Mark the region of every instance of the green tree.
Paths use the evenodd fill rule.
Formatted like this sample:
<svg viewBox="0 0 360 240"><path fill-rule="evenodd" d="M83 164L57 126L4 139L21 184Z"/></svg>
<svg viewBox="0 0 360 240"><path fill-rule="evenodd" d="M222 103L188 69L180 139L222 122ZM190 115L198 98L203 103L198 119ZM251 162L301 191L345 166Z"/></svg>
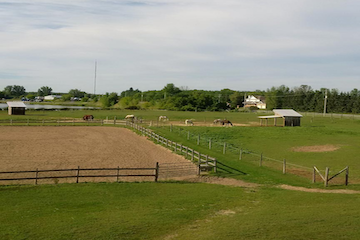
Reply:
<svg viewBox="0 0 360 240"><path fill-rule="evenodd" d="M172 83L170 83L166 85L162 90L166 96L172 96L177 94L181 92L181 90Z"/></svg>
<svg viewBox="0 0 360 240"><path fill-rule="evenodd" d="M239 92L233 92L235 93L231 94L229 98L230 98L231 104L235 109L238 106L242 107L243 106L244 98L244 94Z"/></svg>
<svg viewBox="0 0 360 240"><path fill-rule="evenodd" d="M86 93L78 89L72 89L69 91L69 95L72 97L75 97L80 98L84 97Z"/></svg>
<svg viewBox="0 0 360 240"><path fill-rule="evenodd" d="M40 96L44 96L51 95L52 91L52 88L47 86L44 86L38 89L38 95Z"/></svg>
<svg viewBox="0 0 360 240"><path fill-rule="evenodd" d="M25 88L23 86L15 85L10 85L5 87L4 92L7 98L8 97L19 97L25 94L26 92Z"/></svg>

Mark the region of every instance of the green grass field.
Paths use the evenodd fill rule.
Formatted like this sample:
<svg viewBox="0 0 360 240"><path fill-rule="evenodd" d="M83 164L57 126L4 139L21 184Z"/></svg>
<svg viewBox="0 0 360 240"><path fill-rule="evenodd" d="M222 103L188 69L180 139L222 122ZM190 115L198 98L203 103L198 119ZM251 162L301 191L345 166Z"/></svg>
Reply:
<svg viewBox="0 0 360 240"><path fill-rule="evenodd" d="M245 188L195 183L168 183L64 184L58 185L0 187L0 239L7 239L324 239L357 239L360 233L359 227L360 222L359 195L308 193L268 188L244 189Z"/></svg>
<svg viewBox="0 0 360 240"><path fill-rule="evenodd" d="M286 159L287 163L302 166L305 168L299 168L311 175L313 165L324 171L326 167L330 167L330 173L334 174L348 166L349 166L351 174L351 180L354 185L360 183L360 166L358 161L360 141L360 121L351 119L336 119L319 117L315 118L311 117L303 117L301 127L234 127L230 128L218 127L173 127L171 133L169 127L153 127L154 130L171 139L175 138L179 142L201 150L203 152L216 157L227 163L231 162L238 167L242 165L239 160L239 149L248 150L258 155L243 154L243 160L246 162L252 162L258 166L261 152L266 157L279 161L264 160L264 165L272 166L276 169L282 169L282 160ZM338 149L333 151L311 152L298 152L293 149L298 147L309 146L322 146L324 145L337 147ZM242 114L244 118L234 117L236 123L246 123L256 121L257 115ZM224 155L222 154L224 142L233 147ZM208 142L210 138L212 142L212 150L208 150ZM196 146L198 134L201 137L200 146ZM189 132L191 137L187 140Z"/></svg>
<svg viewBox="0 0 360 240"><path fill-rule="evenodd" d="M360 221L359 214L360 194L311 193L278 189L279 183L313 188L324 188L322 183L313 184L310 179L290 174L283 175L278 167L258 167L258 160L245 153L241 162L235 150L222 154L221 141L279 160L286 158L289 162L310 168L315 165L322 169L329 166L334 172L350 165L350 183L349 187L331 184L329 189L343 188L360 190L360 167L357 159L359 151L360 121L352 119L339 119L316 117L303 117L301 127L290 128L274 127L235 127L231 128L205 127L174 127L171 133L168 127L152 127L153 130L173 140L215 157L226 166L240 171L220 171L219 175L263 184L257 188L245 188L198 183L172 182L148 183L92 183L31 186L0 186L0 239L325 239L358 239L360 234ZM209 122L217 118L227 118L236 123L257 122L257 114L247 113L136 111L103 110L77 111L28 111L25 116L8 116L5 111L0 111L0 119L41 119L80 118L85 114L93 114L96 119L121 118L128 114L134 114L148 120L156 121L158 115L166 115L172 120L181 122L185 119L192 118L196 121ZM339 146L337 151L313 153L292 151L293 147L328 144ZM209 150L205 140L198 146L193 138L189 142L186 137L189 130L193 136L200 134L202 139L209 138L220 143L218 147Z"/></svg>

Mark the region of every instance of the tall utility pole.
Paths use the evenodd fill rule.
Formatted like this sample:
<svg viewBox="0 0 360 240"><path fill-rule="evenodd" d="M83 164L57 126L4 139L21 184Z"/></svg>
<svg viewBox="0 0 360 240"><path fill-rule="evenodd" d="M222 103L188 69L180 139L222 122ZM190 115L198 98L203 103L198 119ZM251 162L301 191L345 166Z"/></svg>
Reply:
<svg viewBox="0 0 360 240"><path fill-rule="evenodd" d="M96 81L97 67L97 62L95 59L95 69L94 84L94 96L96 93Z"/></svg>
<svg viewBox="0 0 360 240"><path fill-rule="evenodd" d="M244 96L244 102L243 103L245 109L246 97L247 93L245 91Z"/></svg>
<svg viewBox="0 0 360 240"><path fill-rule="evenodd" d="M326 114L326 110L327 100L328 95L327 97L327 89L325 89L325 93L324 106L324 111L323 116L327 115Z"/></svg>

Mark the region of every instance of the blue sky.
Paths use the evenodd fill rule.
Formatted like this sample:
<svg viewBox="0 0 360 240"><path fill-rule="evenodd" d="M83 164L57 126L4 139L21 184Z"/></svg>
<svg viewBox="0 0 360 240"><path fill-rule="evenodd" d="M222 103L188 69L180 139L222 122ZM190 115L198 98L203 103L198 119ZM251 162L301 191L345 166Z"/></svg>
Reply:
<svg viewBox="0 0 360 240"><path fill-rule="evenodd" d="M94 67L97 60L97 76L96 93L120 92L133 87L143 91L161 89L168 83L173 83L177 86L192 89L217 90L228 88L241 91L262 90L283 84L290 87L309 85L315 89L326 88L347 91L360 87L360 17L358 13L360 8L360 1L356 0L220 0L141 0L137 1L107 0L64 0L60 1L42 0L0 0L0 90L9 85L22 85L29 91L34 91L43 86L50 86L55 92L67 92L71 89L77 88L90 93L94 92Z"/></svg>

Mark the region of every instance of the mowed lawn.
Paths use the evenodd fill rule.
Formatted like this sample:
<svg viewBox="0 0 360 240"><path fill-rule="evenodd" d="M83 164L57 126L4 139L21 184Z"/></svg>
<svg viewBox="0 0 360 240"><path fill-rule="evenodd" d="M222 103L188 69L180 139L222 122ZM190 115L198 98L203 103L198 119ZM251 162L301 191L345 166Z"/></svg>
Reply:
<svg viewBox="0 0 360 240"><path fill-rule="evenodd" d="M360 194L309 193L271 188L246 188L198 183L166 183L130 183L70 184L31 186L14 186L0 187L0 239L165 239L328 239L357 239L360 234L360 207Z"/></svg>

